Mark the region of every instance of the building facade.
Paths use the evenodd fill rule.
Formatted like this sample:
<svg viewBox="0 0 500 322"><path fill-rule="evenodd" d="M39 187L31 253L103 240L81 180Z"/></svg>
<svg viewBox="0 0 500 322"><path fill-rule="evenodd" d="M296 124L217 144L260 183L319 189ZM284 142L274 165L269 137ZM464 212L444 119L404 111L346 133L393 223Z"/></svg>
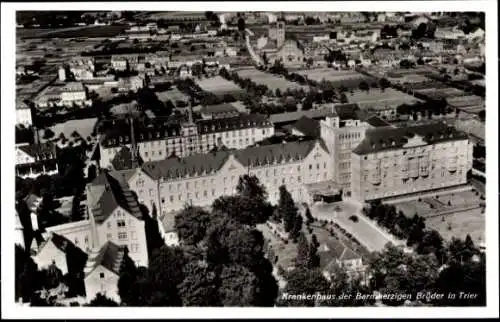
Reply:
<svg viewBox="0 0 500 322"><path fill-rule="evenodd" d="M266 188L268 195L268 200L272 203L277 203L279 199L279 187L284 184L296 202L308 202L312 200L307 191L306 185L330 181L333 176L333 169L327 149L321 140L313 141L291 142L284 144L278 144L247 148L243 150L223 150L202 155L195 155L183 158L173 158L165 160L145 163L128 180L129 187L137 193L139 201L151 210L155 207L160 211L160 216L182 209L185 205L208 206L218 197L235 193L239 177L245 174L255 174Z"/></svg>
<svg viewBox="0 0 500 322"><path fill-rule="evenodd" d="M222 145L232 149L241 149L274 135L274 127L267 117L260 115L241 115L236 117L215 119L199 120L182 124L158 124L147 126L133 126L134 138L141 158L145 161L159 161L173 155L181 157L199 153L206 153L215 148ZM130 128L125 127L113 128L102 136L100 145L101 167L106 168L110 166L111 162L122 146L132 147L132 140Z"/></svg>
<svg viewBox="0 0 500 322"><path fill-rule="evenodd" d="M337 105L332 108L332 114L324 120L320 121L320 126L321 136L325 142L332 160L332 166L335 170L333 179L342 191L344 197L349 197L351 194L351 151L364 139L366 130L372 127L369 123L363 121L358 109L355 104L346 104L344 105Z"/></svg>
<svg viewBox="0 0 500 322"><path fill-rule="evenodd" d="M354 198L362 202L370 200L459 185L467 183L467 173L472 167L472 155L473 145L465 134L443 124L432 124L405 128L381 128L368 131L365 138L354 150L352 154L352 178L351 189Z"/></svg>
<svg viewBox="0 0 500 322"><path fill-rule="evenodd" d="M58 167L56 159L56 146L48 141L47 143L31 144L20 144L16 146L16 175L22 178L31 177L29 178L34 178L40 175L45 174L50 175L58 173Z"/></svg>

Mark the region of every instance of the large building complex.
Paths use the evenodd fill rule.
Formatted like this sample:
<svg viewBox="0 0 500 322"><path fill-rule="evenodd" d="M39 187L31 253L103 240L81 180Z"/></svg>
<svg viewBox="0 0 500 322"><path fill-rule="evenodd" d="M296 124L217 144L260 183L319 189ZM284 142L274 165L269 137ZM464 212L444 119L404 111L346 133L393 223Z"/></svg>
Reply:
<svg viewBox="0 0 500 322"><path fill-rule="evenodd" d="M114 157L124 146L132 149L132 141L136 141L138 152L144 161L159 161L173 155L181 157L199 153L206 153L215 148L223 146L232 149L241 149L274 135L274 127L267 117L260 115L242 115L228 118L191 121L181 124L164 124L132 125L132 132L129 126L120 127L116 126L102 136L100 147L100 163L103 168L109 167Z"/></svg>
<svg viewBox="0 0 500 322"><path fill-rule="evenodd" d="M330 181L333 173L328 152L322 141L318 140L252 147L241 150L223 150L206 154L193 155L183 158L173 158L161 161L147 162L132 175L127 170L128 183L131 189L137 192L139 201L143 203L151 210L155 207L163 213L181 209L186 205L208 206L216 199L223 195L229 195L234 193L240 176L247 174L255 174L266 188L270 202L277 203L279 199L279 187L284 184L296 202L311 202L312 198L309 194L307 185Z"/></svg>
<svg viewBox="0 0 500 322"><path fill-rule="evenodd" d="M383 128L368 130L364 139L352 152L352 189L353 197L360 201L365 201L453 186L467 183L467 173L472 167L472 157L473 145L465 134L443 124L433 124L406 128Z"/></svg>
<svg viewBox="0 0 500 322"><path fill-rule="evenodd" d="M330 115L320 122L321 137L325 142L330 154L334 174L333 178L338 186L342 191L343 196L347 197L351 196L351 151L364 139L366 130L370 128L379 127L384 127L389 125L377 118L367 118L357 106L356 104L344 104L334 106Z"/></svg>

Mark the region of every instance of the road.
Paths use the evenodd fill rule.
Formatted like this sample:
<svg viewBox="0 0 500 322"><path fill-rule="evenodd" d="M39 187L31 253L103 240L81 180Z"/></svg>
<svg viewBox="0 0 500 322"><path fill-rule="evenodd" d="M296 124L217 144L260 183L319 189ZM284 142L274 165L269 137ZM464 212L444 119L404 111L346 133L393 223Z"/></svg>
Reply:
<svg viewBox="0 0 500 322"><path fill-rule="evenodd" d="M263 62L261 58L257 55L253 49L250 42L250 36L253 36L254 34L251 30L247 28L245 31L246 31L246 36L245 34L247 50L250 54L250 55L257 65L263 65Z"/></svg>
<svg viewBox="0 0 500 322"><path fill-rule="evenodd" d="M321 220L332 220L349 232L362 244L370 251L379 251L383 249L388 242L398 245L403 244L389 233L361 214L361 207L355 205L347 202L339 202L341 203L323 204L316 204L311 206L310 208L312 216ZM359 221L355 222L348 218L352 215L356 215ZM337 205L339 205L340 209L336 210Z"/></svg>

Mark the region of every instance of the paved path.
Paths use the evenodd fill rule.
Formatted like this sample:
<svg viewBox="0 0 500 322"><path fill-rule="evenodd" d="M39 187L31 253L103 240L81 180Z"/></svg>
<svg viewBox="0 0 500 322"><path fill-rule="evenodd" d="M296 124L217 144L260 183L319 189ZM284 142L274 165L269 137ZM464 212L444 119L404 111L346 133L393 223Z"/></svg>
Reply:
<svg viewBox="0 0 500 322"><path fill-rule="evenodd" d="M315 217L321 220L335 221L338 224L353 235L362 244L370 251L381 251L389 241L396 245L404 244L386 231L379 227L373 222L364 216L361 212L361 206L346 202L340 202L342 203L328 204L318 204L311 206L311 214ZM354 222L348 218L353 215L358 216L358 221ZM336 211L335 209L338 204L342 210Z"/></svg>
<svg viewBox="0 0 500 322"><path fill-rule="evenodd" d="M253 35L253 32L249 29L247 27L246 32L246 37L245 35L246 40L246 43L247 49L250 54L250 55L257 65L263 65L263 61L262 60L255 52L252 47L250 43L250 35Z"/></svg>

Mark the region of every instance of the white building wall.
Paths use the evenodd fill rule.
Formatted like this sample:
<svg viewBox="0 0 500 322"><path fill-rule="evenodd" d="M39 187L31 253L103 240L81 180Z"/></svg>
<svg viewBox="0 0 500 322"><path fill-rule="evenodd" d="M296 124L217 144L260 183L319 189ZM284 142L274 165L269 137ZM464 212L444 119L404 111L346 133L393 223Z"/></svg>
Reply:
<svg viewBox="0 0 500 322"><path fill-rule="evenodd" d="M136 218L120 207L117 207L113 213L101 224L97 226L97 232L100 243L96 246L99 248L103 246L107 241L111 241L117 245L122 246L127 246L129 251L130 258L139 266L148 267L148 255L144 221L140 220ZM119 227L119 225L123 224L124 226Z"/></svg>
<svg viewBox="0 0 500 322"><path fill-rule="evenodd" d="M86 296L87 301L90 301L94 299L98 293L102 294L118 303L120 303L121 300L118 294L118 284L119 276L102 266L99 266L87 276L84 281L85 284Z"/></svg>
<svg viewBox="0 0 500 322"><path fill-rule="evenodd" d="M50 241L42 248L42 249L37 255L33 256L33 260L38 266L39 270L47 268L54 263L62 272L63 276L68 273L67 259L66 254L59 249Z"/></svg>

